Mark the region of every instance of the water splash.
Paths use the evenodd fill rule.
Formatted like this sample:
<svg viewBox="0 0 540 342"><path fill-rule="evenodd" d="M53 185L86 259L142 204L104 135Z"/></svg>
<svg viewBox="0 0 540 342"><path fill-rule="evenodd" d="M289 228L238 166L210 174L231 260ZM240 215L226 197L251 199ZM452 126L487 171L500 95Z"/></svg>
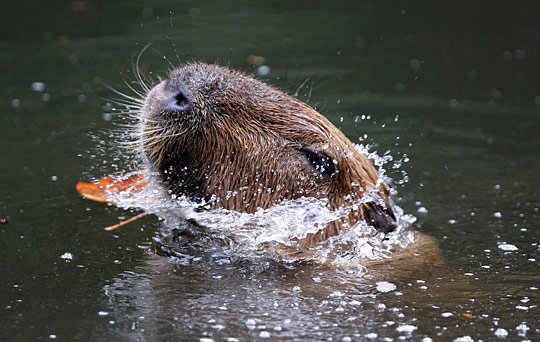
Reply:
<svg viewBox="0 0 540 342"><path fill-rule="evenodd" d="M414 216L405 214L397 204L394 208L398 225L395 231L388 234L381 233L363 221L345 229L344 233L331 238L308 250L299 244L298 240L318 231L331 222L344 217L356 206L378 199L377 189L383 181L381 176L375 186L352 206L346 206L333 211L327 207L327 200L303 197L298 199L284 201L267 209L260 209L253 213L245 213L224 209L210 209L210 203L196 202L168 193L160 183L156 174L147 170L142 173L149 175L150 186L135 194L120 195L116 204L122 208L139 208L157 216L162 220L162 231L155 239L158 244L168 244L172 236L172 231L185 229L187 221L203 234L206 241L204 249L214 251L219 248L219 254L228 257L238 257L251 258L263 255L270 256L282 261L308 260L339 265L359 265L364 260L387 258L394 252L404 248L414 241L414 233L408 228L417 220ZM380 168L393 159L383 155L375 164ZM371 159L379 158L376 153L370 152Z"/></svg>

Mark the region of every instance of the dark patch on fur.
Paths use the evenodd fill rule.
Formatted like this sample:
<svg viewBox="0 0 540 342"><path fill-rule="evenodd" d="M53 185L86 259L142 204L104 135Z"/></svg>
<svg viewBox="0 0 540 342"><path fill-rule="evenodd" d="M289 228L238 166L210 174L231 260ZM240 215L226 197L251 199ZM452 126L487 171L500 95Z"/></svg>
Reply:
<svg viewBox="0 0 540 342"><path fill-rule="evenodd" d="M382 205L377 204L373 202L368 203L364 204L364 212L365 218L367 223L371 225L379 231L385 233L391 232L397 228L397 224L395 215L392 209L388 206L383 207Z"/></svg>
<svg viewBox="0 0 540 342"><path fill-rule="evenodd" d="M337 179L337 170L332 158L326 155L323 151L319 150L309 147L303 147L298 150L306 157L310 164L314 167L316 171L320 173L325 177L329 179Z"/></svg>

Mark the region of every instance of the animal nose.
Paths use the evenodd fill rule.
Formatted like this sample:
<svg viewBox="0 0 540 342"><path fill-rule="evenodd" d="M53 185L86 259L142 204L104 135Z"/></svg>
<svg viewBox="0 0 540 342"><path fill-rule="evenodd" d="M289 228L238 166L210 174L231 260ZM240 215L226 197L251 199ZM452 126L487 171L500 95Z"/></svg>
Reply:
<svg viewBox="0 0 540 342"><path fill-rule="evenodd" d="M184 92L180 91L177 90L171 97L166 104L165 109L169 111L180 112L184 112L190 109L191 107L191 103L187 97Z"/></svg>

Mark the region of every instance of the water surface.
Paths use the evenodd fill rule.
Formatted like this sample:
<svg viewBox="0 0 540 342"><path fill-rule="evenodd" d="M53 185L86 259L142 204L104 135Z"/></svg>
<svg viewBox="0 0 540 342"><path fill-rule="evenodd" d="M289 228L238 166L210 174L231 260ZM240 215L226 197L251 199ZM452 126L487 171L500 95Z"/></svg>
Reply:
<svg viewBox="0 0 540 342"><path fill-rule="evenodd" d="M534 0L520 4L464 1L419 2L414 5L356 1L334 4L321 1L289 4L274 1L223 3L161 1L156 3L83 1L49 4L35 1L6 4L0 41L1 84L0 91L0 217L10 221L0 226L2 245L0 252L0 335L2 340L61 339L65 340L254 339L266 338L356 340L372 339L451 340L466 336L475 339L535 340L540 337L539 207L540 85L540 9ZM123 79L132 80L131 61L149 41L154 45L141 58L141 68L156 75L166 72L169 60L175 64L195 59L222 63L256 75L258 68L247 61L250 55L263 56L270 73L259 77L293 94L304 83L298 94L339 126L353 141L371 144L380 155L388 151L398 159L406 155L410 161L388 174L404 183L397 184L399 205L418 218L416 229L437 239L449 268L414 267L414 272L381 278L355 270L309 265L292 267L265 259L223 262L211 255L195 264L184 265L144 252L161 223L154 217L148 217L112 234L101 229L132 213L80 199L74 190L75 181L132 168L131 161L115 149L113 141L116 119L102 114L108 98L115 97L105 84L127 92ZM385 280L397 288L384 293L377 283ZM71 252L73 259L61 258Z"/></svg>

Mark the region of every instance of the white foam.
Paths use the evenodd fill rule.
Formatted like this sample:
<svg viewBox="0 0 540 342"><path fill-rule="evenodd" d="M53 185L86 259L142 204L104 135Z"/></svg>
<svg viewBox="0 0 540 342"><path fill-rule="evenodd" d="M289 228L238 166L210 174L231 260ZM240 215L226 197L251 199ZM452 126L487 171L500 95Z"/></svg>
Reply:
<svg viewBox="0 0 540 342"><path fill-rule="evenodd" d="M397 286L394 284L389 282L383 281L376 283L376 287L377 291L382 292L389 292L393 291L397 289Z"/></svg>

